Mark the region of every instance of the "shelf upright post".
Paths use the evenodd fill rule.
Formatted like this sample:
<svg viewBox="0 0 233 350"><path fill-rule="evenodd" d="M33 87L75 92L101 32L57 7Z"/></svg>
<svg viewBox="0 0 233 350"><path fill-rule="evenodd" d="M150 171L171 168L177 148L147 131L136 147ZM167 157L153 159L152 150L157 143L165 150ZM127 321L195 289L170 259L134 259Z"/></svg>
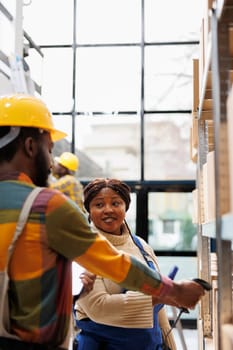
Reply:
<svg viewBox="0 0 233 350"><path fill-rule="evenodd" d="M198 146L197 176L197 186L199 190L198 203L199 212L198 217L199 224L198 225L198 268L200 278L207 280L211 279L210 278L210 238L203 236L202 231L202 225L204 221L204 201L203 166L206 162L207 158L207 146L208 142L207 137L205 131L205 125L206 121L200 117L198 120L198 133L199 137ZM211 334L211 309L210 294L206 294L204 298L202 298L200 305L200 317L203 321L202 322L202 331L204 337L209 337Z"/></svg>
<svg viewBox="0 0 233 350"><path fill-rule="evenodd" d="M228 20L230 19L229 12L227 15L227 10L222 18L218 18L216 9L212 8L211 26L212 32L212 59L211 63L212 71L212 84L214 123L215 149L215 182L216 216L216 236L217 256L218 278L218 291L217 314L217 350L223 350L222 339L222 325L232 320L232 282L231 273L232 269L231 262L231 242L222 240L222 215L229 211L229 179L227 129L226 103L229 86L230 57L229 56L229 33ZM231 15L232 17L232 8Z"/></svg>

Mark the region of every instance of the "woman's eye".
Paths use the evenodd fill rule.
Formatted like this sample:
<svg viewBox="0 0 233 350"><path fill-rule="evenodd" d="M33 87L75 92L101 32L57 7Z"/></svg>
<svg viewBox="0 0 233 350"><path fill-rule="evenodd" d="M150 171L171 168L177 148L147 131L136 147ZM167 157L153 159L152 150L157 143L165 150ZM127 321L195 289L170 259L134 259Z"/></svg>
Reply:
<svg viewBox="0 0 233 350"><path fill-rule="evenodd" d="M99 208L101 208L103 206L102 203L96 203L96 207Z"/></svg>

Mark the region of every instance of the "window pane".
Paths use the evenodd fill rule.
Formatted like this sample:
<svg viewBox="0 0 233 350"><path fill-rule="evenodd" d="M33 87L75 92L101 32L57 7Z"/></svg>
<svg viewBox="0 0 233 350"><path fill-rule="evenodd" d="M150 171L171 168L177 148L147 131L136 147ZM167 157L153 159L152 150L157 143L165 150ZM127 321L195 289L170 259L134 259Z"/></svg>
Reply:
<svg viewBox="0 0 233 350"><path fill-rule="evenodd" d="M139 42L141 34L141 17L140 13L141 9L141 0L136 0L79 0L77 3L77 43L114 43Z"/></svg>
<svg viewBox="0 0 233 350"><path fill-rule="evenodd" d="M193 77L193 58L197 56L198 46L192 45L183 45L179 46L167 46L147 47L145 51L145 110L174 110L191 109L192 105Z"/></svg>
<svg viewBox="0 0 233 350"><path fill-rule="evenodd" d="M154 115L146 115L145 120L145 178L146 180L195 179L196 166L197 165L190 160L190 137L191 117L189 114L175 115L158 114Z"/></svg>
<svg viewBox="0 0 233 350"><path fill-rule="evenodd" d="M149 234L148 241L155 251L164 250L196 250L196 228L192 222L193 202L191 193L182 193L149 193ZM170 225L166 225L168 221Z"/></svg>
<svg viewBox="0 0 233 350"><path fill-rule="evenodd" d="M15 49L14 44L15 46L15 37L14 26L12 22L1 12L0 13L0 50L7 56L11 56ZM12 16L14 16L14 13L11 13Z"/></svg>
<svg viewBox="0 0 233 350"><path fill-rule="evenodd" d="M2 68L1 61L0 64L0 95L4 95L10 93L8 94L12 93L12 86L10 81L8 77Z"/></svg>
<svg viewBox="0 0 233 350"><path fill-rule="evenodd" d="M35 82L40 86L42 86L43 80L43 57L34 49L29 49L28 52L28 56L25 57L25 60L28 65L29 68L30 66L30 76L34 82Z"/></svg>
<svg viewBox="0 0 233 350"><path fill-rule="evenodd" d="M38 45L61 44L72 44L73 32L72 26L73 26L73 0L40 0L38 1L30 1L29 5L23 7L23 11L24 21L23 23L24 29L30 36L34 42Z"/></svg>
<svg viewBox="0 0 233 350"><path fill-rule="evenodd" d="M182 41L199 40L200 36L200 29L201 19L203 15L203 5L204 1L200 0L165 0L159 1L149 0L145 0L145 35L146 41L155 41L159 42L168 41Z"/></svg>
<svg viewBox="0 0 233 350"><path fill-rule="evenodd" d="M70 142L71 142L72 136L72 116L70 115L53 115L53 119L55 127L55 128L64 132L68 134L67 135L66 139ZM63 140L59 141L63 146Z"/></svg>
<svg viewBox="0 0 233 350"><path fill-rule="evenodd" d="M5 8L7 13L5 13L4 10L0 11L0 95L11 93L14 91L11 79L10 78L12 75L8 60L11 56L13 59L13 54L15 51L15 47L17 40L16 41L15 25L14 21L12 21L6 16L8 12L10 17L15 18L16 2L12 0L7 1L7 0L0 1L4 9Z"/></svg>
<svg viewBox="0 0 233 350"><path fill-rule="evenodd" d="M92 111L113 112L135 110L139 109L140 95L140 50L137 48L83 48L77 50L77 107L78 111Z"/></svg>
<svg viewBox="0 0 233 350"><path fill-rule="evenodd" d="M43 61L43 83L42 96L49 106L52 111L59 112L67 112L71 111L73 105L72 94L72 49L43 49L44 56Z"/></svg>
<svg viewBox="0 0 233 350"><path fill-rule="evenodd" d="M76 118L76 143L78 150L82 151L88 157L90 162L96 163L99 167L99 173L94 175L96 177L113 177L121 179L139 179L140 166L139 145L140 147L139 128L139 117L135 116L129 116L125 115L121 116L112 116L100 116L88 117L88 116ZM90 173L86 172L84 175L84 179L90 179Z"/></svg>
<svg viewBox="0 0 233 350"><path fill-rule="evenodd" d="M10 11L10 13L13 17L15 14L16 5L16 1L14 0L1 0L2 5L6 8L9 13Z"/></svg>
<svg viewBox="0 0 233 350"><path fill-rule="evenodd" d="M126 214L126 220L132 234L136 234L136 195L135 193L131 193L131 201L130 206Z"/></svg>
<svg viewBox="0 0 233 350"><path fill-rule="evenodd" d="M80 180L92 179L98 177L104 177L103 171L100 165L96 162L95 162L94 158L88 156L85 151L81 150L76 144L75 152L79 159L79 165L78 169L76 173L77 178ZM64 116L60 115L54 116L55 124L56 128L63 131L67 133L67 138L54 143L53 156L58 156L62 153L66 151L72 151L71 146L72 124L72 115L66 115ZM76 125L76 130L78 130L77 134L76 143L78 140L81 145L81 140L79 136L85 137L86 132L85 131L85 127L82 129L80 125Z"/></svg>

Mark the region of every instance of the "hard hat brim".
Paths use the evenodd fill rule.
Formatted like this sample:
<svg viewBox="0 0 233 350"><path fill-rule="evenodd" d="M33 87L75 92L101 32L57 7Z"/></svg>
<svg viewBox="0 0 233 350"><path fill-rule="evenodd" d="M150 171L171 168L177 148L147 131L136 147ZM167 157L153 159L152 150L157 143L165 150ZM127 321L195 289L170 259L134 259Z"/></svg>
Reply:
<svg viewBox="0 0 233 350"><path fill-rule="evenodd" d="M67 136L65 132L58 130L54 127L54 123L52 119L52 115L45 103L40 99L34 96L25 94L19 94L15 94L2 96L0 98L0 126L23 127L30 127L42 129L50 133L52 141L55 142L60 140Z"/></svg>
<svg viewBox="0 0 233 350"><path fill-rule="evenodd" d="M60 140L66 137L67 135L66 133L56 129L51 130L49 131L51 136L52 141L55 142Z"/></svg>

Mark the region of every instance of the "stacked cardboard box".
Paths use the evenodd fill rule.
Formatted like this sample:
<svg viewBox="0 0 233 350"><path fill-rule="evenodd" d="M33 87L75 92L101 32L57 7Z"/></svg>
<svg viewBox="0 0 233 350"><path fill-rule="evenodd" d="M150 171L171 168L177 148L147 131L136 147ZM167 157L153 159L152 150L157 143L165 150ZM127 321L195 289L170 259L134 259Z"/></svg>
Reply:
<svg viewBox="0 0 233 350"><path fill-rule="evenodd" d="M229 213L230 209L230 195L229 190L230 186L229 169L228 144L228 131L229 127L228 123L224 122L222 122L219 128L219 154L218 165L219 183L218 182L219 189L219 199L220 215L223 215ZM232 139L232 134L231 137Z"/></svg>
<svg viewBox="0 0 233 350"><path fill-rule="evenodd" d="M211 253L211 270L210 277L211 275L212 293L212 319L213 337L214 349L218 349L218 312L217 308L218 302L218 275L217 258L217 254L215 253ZM225 350L232 350L233 348L233 324L225 324L223 325L222 326L222 349ZM232 267L232 288L233 286L233 254L232 257L232 261L228 262ZM232 296L233 298L233 293Z"/></svg>
<svg viewBox="0 0 233 350"><path fill-rule="evenodd" d="M195 113L193 113L192 122L192 124L190 132L190 157L192 161L196 163L197 162L197 158L198 140L198 119Z"/></svg>
<svg viewBox="0 0 233 350"><path fill-rule="evenodd" d="M228 133L228 141L229 159L229 176L231 180L229 184L230 186L230 212L233 213L233 85L228 96L227 103L227 113Z"/></svg>
<svg viewBox="0 0 233 350"><path fill-rule="evenodd" d="M232 350L233 348L233 324L224 324L222 327L222 349L227 350Z"/></svg>
<svg viewBox="0 0 233 350"><path fill-rule="evenodd" d="M214 169L215 165L215 161L214 156L215 156L214 151L207 153L207 161L203 166L203 186L204 208L204 222L210 222L214 220L216 216L215 213L215 173Z"/></svg>
<svg viewBox="0 0 233 350"><path fill-rule="evenodd" d="M198 212L198 189L196 189L192 191L192 195L193 207L192 220L193 224L197 224L199 223Z"/></svg>
<svg viewBox="0 0 233 350"><path fill-rule="evenodd" d="M213 120L206 120L206 130L208 143L207 147L208 145L208 152L210 152L214 150L214 124Z"/></svg>

